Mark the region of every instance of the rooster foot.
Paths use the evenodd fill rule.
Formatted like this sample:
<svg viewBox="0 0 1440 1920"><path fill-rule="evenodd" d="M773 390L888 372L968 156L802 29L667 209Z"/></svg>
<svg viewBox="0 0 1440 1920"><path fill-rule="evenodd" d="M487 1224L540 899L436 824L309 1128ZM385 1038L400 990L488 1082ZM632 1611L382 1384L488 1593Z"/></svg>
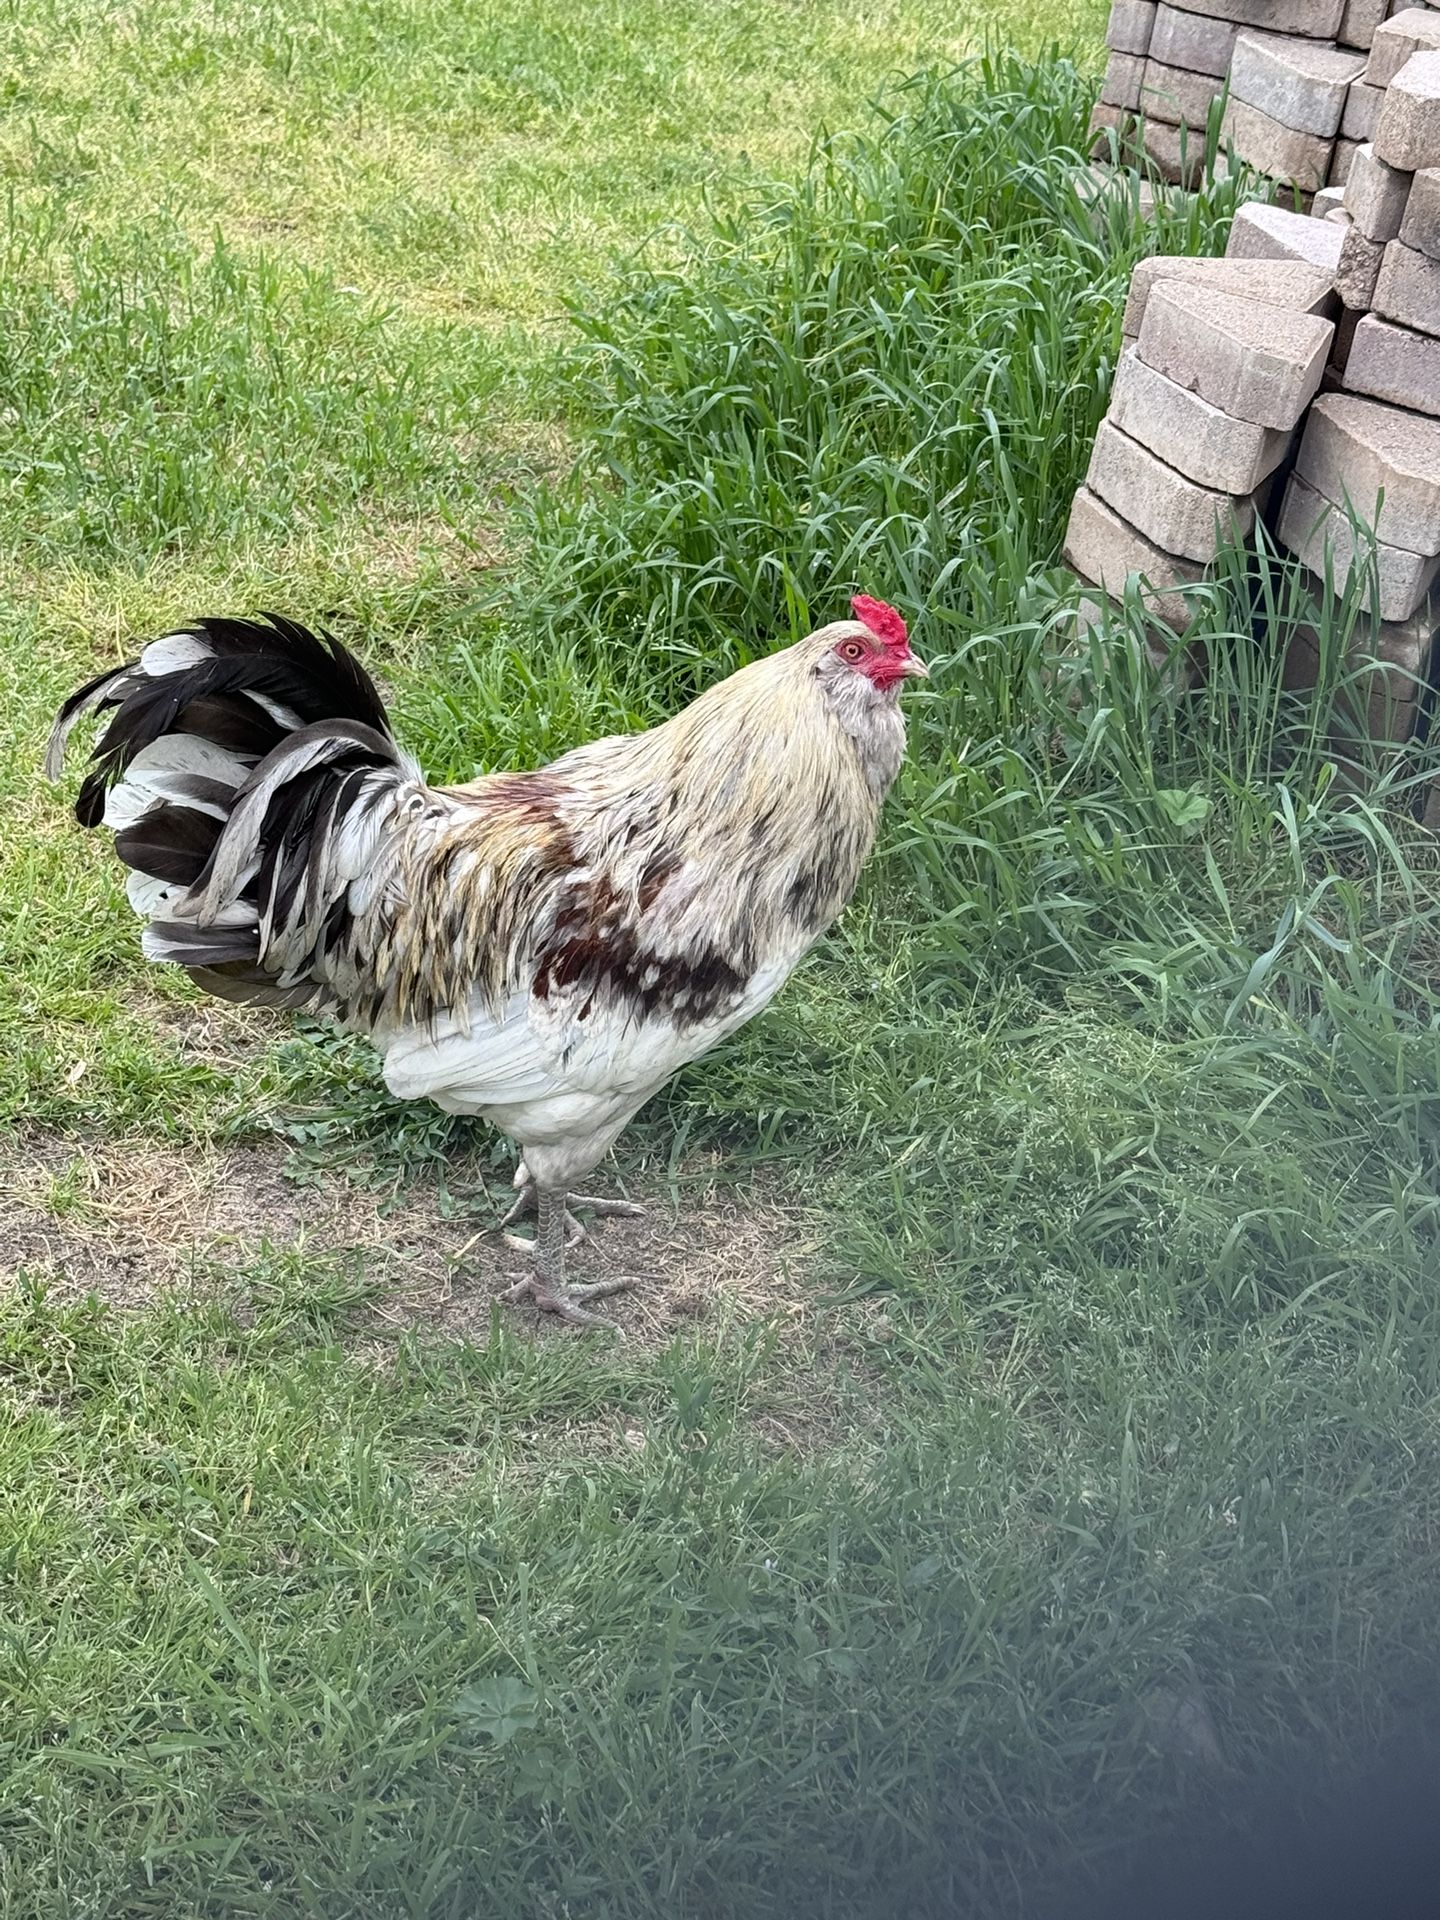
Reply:
<svg viewBox="0 0 1440 1920"><path fill-rule="evenodd" d="M624 1338L623 1330L614 1322L585 1308L588 1301L616 1293L632 1285L627 1278L618 1278L571 1288L555 1284L539 1274L527 1276L498 1295L500 1302L519 1303L529 1298L540 1313L553 1313L568 1323L589 1327L605 1328Z"/></svg>

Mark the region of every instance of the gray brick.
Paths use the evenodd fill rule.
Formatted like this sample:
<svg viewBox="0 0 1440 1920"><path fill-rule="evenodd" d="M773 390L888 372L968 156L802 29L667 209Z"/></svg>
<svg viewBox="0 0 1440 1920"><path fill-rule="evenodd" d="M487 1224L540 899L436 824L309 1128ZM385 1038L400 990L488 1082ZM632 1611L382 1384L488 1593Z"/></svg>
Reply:
<svg viewBox="0 0 1440 1920"><path fill-rule="evenodd" d="M1338 267L1343 234L1331 223L1261 202L1247 202L1237 209L1226 249L1226 258L1299 260L1334 275Z"/></svg>
<svg viewBox="0 0 1440 1920"><path fill-rule="evenodd" d="M1156 0L1113 0L1105 37L1107 47L1118 52L1134 55L1144 55L1148 50L1156 12Z"/></svg>
<svg viewBox="0 0 1440 1920"><path fill-rule="evenodd" d="M1295 472L1327 501L1343 507L1348 501L1387 545L1427 557L1440 554L1440 422L1344 392L1318 397L1307 416Z"/></svg>
<svg viewBox="0 0 1440 1920"><path fill-rule="evenodd" d="M1392 166L1410 171L1440 164L1440 50L1414 54L1388 87L1374 141L1376 154Z"/></svg>
<svg viewBox="0 0 1440 1920"><path fill-rule="evenodd" d="M1410 191L1412 175L1391 166L1377 156L1371 144L1359 146L1345 190L1345 205L1360 232L1372 241L1388 241L1398 234Z"/></svg>
<svg viewBox="0 0 1440 1920"><path fill-rule="evenodd" d="M1358 79L1349 88L1340 126L1341 137L1357 141L1367 141L1373 138L1384 98L1384 89Z"/></svg>
<svg viewBox="0 0 1440 1920"><path fill-rule="evenodd" d="M1080 598L1074 612L1072 635L1061 647L1054 678L1065 688L1066 704L1073 710L1096 696L1089 670L1097 654L1103 670L1116 649L1132 649L1137 643L1136 632L1122 605L1105 593L1102 586L1079 575L1079 583L1090 591ZM1147 621L1138 637L1151 667L1161 676L1161 686L1168 692L1182 692L1193 684L1197 665L1189 648L1177 646L1175 633L1156 621Z"/></svg>
<svg viewBox="0 0 1440 1920"><path fill-rule="evenodd" d="M1427 595L1407 621L1391 622L1362 618L1353 630L1344 665L1345 674L1358 674L1358 680L1340 694L1343 708L1351 728L1363 726L1372 742L1401 745L1412 735L1428 673L1440 611L1432 594ZM1314 626L1299 626L1293 631L1282 670L1284 686L1291 692L1306 692L1318 684L1321 653L1320 634ZM1369 661L1377 664L1368 673L1363 670Z"/></svg>
<svg viewBox="0 0 1440 1920"><path fill-rule="evenodd" d="M1099 428L1086 477L1087 486L1156 545L1180 557L1202 562L1211 561L1224 543L1247 534L1254 518L1250 500L1238 500L1190 480L1107 421Z"/></svg>
<svg viewBox="0 0 1440 1920"><path fill-rule="evenodd" d="M1182 632L1190 625L1194 614L1180 589L1203 580L1205 570L1196 563L1175 557L1158 547L1086 487L1082 486L1075 494L1063 549L1065 561L1087 580L1099 584L1111 597L1123 597L1129 580L1139 577L1141 597L1151 612L1172 629Z"/></svg>
<svg viewBox="0 0 1440 1920"><path fill-rule="evenodd" d="M1363 540L1358 544L1349 516L1320 496L1296 475L1290 477L1277 528L1279 539L1315 573L1325 578L1328 553L1331 573L1337 592L1346 588L1353 566L1368 567L1371 543ZM1373 543L1376 578L1365 585L1364 610L1387 621L1405 621L1415 612L1440 571L1440 556L1427 558L1378 542Z"/></svg>
<svg viewBox="0 0 1440 1920"><path fill-rule="evenodd" d="M1129 110L1114 107L1098 101L1092 109L1089 122L1089 132L1093 136L1090 149L1092 156L1099 160L1111 161L1118 155L1123 157L1131 140L1135 126L1134 114Z"/></svg>
<svg viewBox="0 0 1440 1920"><path fill-rule="evenodd" d="M1325 379L1322 383L1322 390L1335 391L1341 386L1356 332L1360 323L1365 316L1357 310L1344 308L1336 325L1336 334Z"/></svg>
<svg viewBox="0 0 1440 1920"><path fill-rule="evenodd" d="M1406 246L1422 252L1433 259L1440 259L1440 168L1419 170L1415 173L1398 236Z"/></svg>
<svg viewBox="0 0 1440 1920"><path fill-rule="evenodd" d="M1203 129L1181 125L1175 126L1150 118L1144 122L1142 141L1145 157L1163 180L1171 184L1192 187L1197 183L1203 171L1206 141Z"/></svg>
<svg viewBox="0 0 1440 1920"><path fill-rule="evenodd" d="M1385 88L1416 51L1440 48L1440 13L1417 5L1395 14L1375 31L1364 77L1366 84Z"/></svg>
<svg viewBox="0 0 1440 1920"><path fill-rule="evenodd" d="M1152 57L1168 64L1223 77L1227 74L1238 29L1235 23L1162 4L1158 8L1148 51Z"/></svg>
<svg viewBox="0 0 1440 1920"><path fill-rule="evenodd" d="M1155 191L1151 183L1127 168L1094 163L1072 169L1070 176L1078 197L1088 210L1101 213L1110 204L1120 205L1146 223L1154 218L1156 202Z"/></svg>
<svg viewBox="0 0 1440 1920"><path fill-rule="evenodd" d="M1353 218L1345 208L1345 188L1339 185L1329 185L1315 194L1310 211L1311 217L1338 220L1348 225Z"/></svg>
<svg viewBox="0 0 1440 1920"><path fill-rule="evenodd" d="M1291 129L1271 116L1232 95L1223 114L1222 143L1233 145L1236 156L1277 180L1292 182L1304 191L1314 191L1326 183L1333 151L1333 139Z"/></svg>
<svg viewBox="0 0 1440 1920"><path fill-rule="evenodd" d="M1154 119L1171 125L1188 124L1202 131L1206 126L1211 103L1223 88L1223 82L1214 77L1164 65L1151 57L1146 60L1140 96L1140 110Z"/></svg>
<svg viewBox="0 0 1440 1920"><path fill-rule="evenodd" d="M1121 355L1113 387L1108 417L1111 423L1185 476L1214 491L1236 495L1250 495L1287 454L1291 435L1232 417L1145 364L1132 346Z"/></svg>
<svg viewBox="0 0 1440 1920"><path fill-rule="evenodd" d="M1334 317L1336 306L1331 273L1300 261L1200 257L1184 255L1154 255L1141 259L1134 268L1123 320L1123 332L1132 339L1139 334L1150 293L1160 280L1182 280L1297 311Z"/></svg>
<svg viewBox="0 0 1440 1920"><path fill-rule="evenodd" d="M1347 390L1364 394L1440 417L1440 339L1395 325L1373 314L1360 319L1345 366L1344 383Z"/></svg>
<svg viewBox="0 0 1440 1920"><path fill-rule="evenodd" d="M1342 137L1335 142L1329 172L1329 184L1342 186L1347 183L1360 143Z"/></svg>
<svg viewBox="0 0 1440 1920"><path fill-rule="evenodd" d="M1202 286L1162 280L1150 295L1138 342L1139 357L1147 364L1236 418L1287 431L1294 427L1318 387L1334 335L1334 324L1318 315L1290 311Z"/></svg>
<svg viewBox="0 0 1440 1920"><path fill-rule="evenodd" d="M1235 45L1229 77L1231 94L1289 128L1331 139L1339 130L1350 83L1361 75L1365 62L1361 55L1295 37L1247 32L1240 32Z"/></svg>
<svg viewBox="0 0 1440 1920"><path fill-rule="evenodd" d="M1133 110L1138 109L1145 62L1143 57L1113 52L1109 58L1099 97L1103 104Z"/></svg>
<svg viewBox="0 0 1440 1920"><path fill-rule="evenodd" d="M1244 27L1279 33L1289 33L1321 39L1334 39L1343 16L1346 0L1186 0L1190 11L1233 21Z"/></svg>
<svg viewBox="0 0 1440 1920"><path fill-rule="evenodd" d="M1371 308L1375 289L1383 259L1385 242L1370 240L1352 223L1345 232L1336 279L1336 289L1346 309L1364 312Z"/></svg>
<svg viewBox="0 0 1440 1920"><path fill-rule="evenodd" d="M1372 43L1374 32L1385 19L1390 9L1390 0L1348 0L1336 37L1345 45L1368 51Z"/></svg>
<svg viewBox="0 0 1440 1920"><path fill-rule="evenodd" d="M1374 297L1373 306L1383 316L1428 333L1440 335L1440 262L1395 240L1388 243Z"/></svg>

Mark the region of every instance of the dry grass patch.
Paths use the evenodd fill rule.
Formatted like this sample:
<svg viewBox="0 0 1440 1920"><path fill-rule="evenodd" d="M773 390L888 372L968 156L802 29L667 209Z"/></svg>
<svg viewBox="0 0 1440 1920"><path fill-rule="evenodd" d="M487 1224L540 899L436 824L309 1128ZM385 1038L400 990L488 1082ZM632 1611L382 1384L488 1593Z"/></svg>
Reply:
<svg viewBox="0 0 1440 1920"><path fill-rule="evenodd" d="M138 1308L167 1293L205 1291L231 1282L276 1253L300 1251L318 1261L350 1260L373 1287L371 1334L427 1329L449 1338L486 1339L497 1294L524 1270L524 1258L505 1245L496 1227L505 1196L477 1188L458 1214L435 1182L419 1177L399 1189L359 1184L332 1172L292 1178L290 1149L270 1142L188 1149L142 1137L75 1141L31 1133L15 1143L0 1189L0 1281L39 1272L62 1298L93 1292L117 1307ZM577 1280L633 1276L636 1285L608 1303L629 1339L653 1349L703 1319L717 1328L772 1318L798 1343L809 1346L820 1288L813 1271L818 1244L813 1219L777 1193L758 1188L740 1197L694 1179L677 1214L665 1192L640 1193L650 1209L642 1220L601 1222L571 1258ZM211 1045L210 1010L194 1009L198 1044ZM585 1337L546 1322L537 1329L543 1339ZM537 1325L532 1311L506 1308L515 1324ZM234 1023L224 1015L217 1022L223 1041Z"/></svg>

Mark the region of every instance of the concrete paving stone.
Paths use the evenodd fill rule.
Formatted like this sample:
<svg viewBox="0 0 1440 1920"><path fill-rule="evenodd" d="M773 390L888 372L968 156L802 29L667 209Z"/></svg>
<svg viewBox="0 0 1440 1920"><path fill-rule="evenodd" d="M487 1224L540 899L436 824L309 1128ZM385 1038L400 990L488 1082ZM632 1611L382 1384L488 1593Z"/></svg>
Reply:
<svg viewBox="0 0 1440 1920"><path fill-rule="evenodd" d="M1434 646L1434 628L1440 616L1433 594L1425 596L1415 614L1403 622L1386 622L1367 617L1356 622L1346 654L1346 673L1360 672L1358 682L1341 695L1350 726L1363 725L1371 741L1400 746L1411 737L1421 706ZM1282 667L1283 686L1290 692L1306 692L1318 685L1322 645L1318 629L1308 625L1293 629ZM1316 576L1316 598L1323 592L1323 578ZM1367 673L1363 669L1370 662L1379 663Z"/></svg>
<svg viewBox="0 0 1440 1920"><path fill-rule="evenodd" d="M1403 244L1434 259L1440 259L1440 168L1428 168L1415 172L1398 235Z"/></svg>
<svg viewBox="0 0 1440 1920"><path fill-rule="evenodd" d="M1395 240L1387 244L1373 301L1374 309L1384 317L1431 334L1440 335L1440 262Z"/></svg>
<svg viewBox="0 0 1440 1920"><path fill-rule="evenodd" d="M1139 577L1141 597L1152 613L1175 631L1182 632L1192 623L1192 608L1180 589L1203 580L1204 567L1161 550L1086 486L1081 486L1074 497L1063 550L1065 562L1116 599L1124 595L1128 580Z"/></svg>
<svg viewBox="0 0 1440 1920"><path fill-rule="evenodd" d="M1170 65L1212 74L1223 79L1228 72L1233 47L1239 28L1235 23L1163 4L1158 5L1149 51L1151 57Z"/></svg>
<svg viewBox="0 0 1440 1920"><path fill-rule="evenodd" d="M1357 538L1349 516L1314 491L1305 481L1292 473L1282 506L1278 529L1279 541L1297 555L1312 571L1325 578L1328 558L1336 591L1345 590L1353 567L1368 567L1373 546L1375 577L1365 585L1364 610L1387 621L1405 621L1416 611L1440 572L1440 555L1427 558L1386 544Z"/></svg>
<svg viewBox="0 0 1440 1920"><path fill-rule="evenodd" d="M1291 129L1271 116L1232 95L1225 108L1221 137L1222 144L1233 145L1236 156L1275 179L1293 183L1303 190L1312 192L1327 183L1334 143L1333 139Z"/></svg>
<svg viewBox="0 0 1440 1920"><path fill-rule="evenodd" d="M1345 107L1340 124L1341 137L1358 141L1372 140L1384 97L1384 89L1356 79L1348 90Z"/></svg>
<svg viewBox="0 0 1440 1920"><path fill-rule="evenodd" d="M1151 57L1146 60L1140 95L1140 111L1153 118L1170 125L1188 124L1202 131L1206 128L1211 103L1223 89L1223 82L1214 77L1164 65Z"/></svg>
<svg viewBox="0 0 1440 1920"><path fill-rule="evenodd" d="M1385 19L1390 9L1391 0L1348 0L1336 36L1342 44L1368 51L1372 44L1374 32Z"/></svg>
<svg viewBox="0 0 1440 1920"><path fill-rule="evenodd" d="M1398 72L1417 51L1440 48L1440 12L1415 5L1397 13L1375 30L1364 76L1365 84L1386 89Z"/></svg>
<svg viewBox="0 0 1440 1920"><path fill-rule="evenodd" d="M1142 221L1149 222L1155 217L1156 195L1152 184L1130 169L1096 162L1072 169L1071 178L1082 204L1093 212L1111 202L1121 203Z"/></svg>
<svg viewBox="0 0 1440 1920"><path fill-rule="evenodd" d="M1371 240L1360 231L1357 225L1351 224L1345 232L1336 279L1336 289L1346 309L1365 312L1370 310L1384 255L1385 242Z"/></svg>
<svg viewBox="0 0 1440 1920"><path fill-rule="evenodd" d="M1292 437L1288 433L1236 419L1142 362L1133 346L1122 352L1113 385L1108 417L1111 423L1185 476L1219 493L1249 495L1284 459Z"/></svg>
<svg viewBox="0 0 1440 1920"><path fill-rule="evenodd" d="M1360 143L1342 137L1335 142L1329 173L1329 184L1342 186L1347 183Z"/></svg>
<svg viewBox="0 0 1440 1920"><path fill-rule="evenodd" d="M1412 174L1393 167L1378 157L1372 144L1364 143L1357 151L1345 189L1345 205L1360 232L1373 241L1388 241L1398 234L1411 188Z"/></svg>
<svg viewBox="0 0 1440 1920"><path fill-rule="evenodd" d="M1229 77L1231 94L1289 128L1332 139L1339 131L1350 83L1361 75L1366 62L1360 54L1301 38L1243 31L1237 36Z"/></svg>
<svg viewBox="0 0 1440 1920"><path fill-rule="evenodd" d="M1150 295L1137 345L1142 361L1233 417L1285 431L1294 427L1318 387L1334 337L1333 322L1314 313L1299 313L1198 285L1161 280Z"/></svg>
<svg viewBox="0 0 1440 1920"><path fill-rule="evenodd" d="M1123 333L1130 338L1138 337L1151 290L1161 279L1186 281L1298 311L1334 317L1336 308L1332 274L1302 261L1200 257L1184 255L1152 255L1138 261L1133 273L1123 319Z"/></svg>
<svg viewBox="0 0 1440 1920"><path fill-rule="evenodd" d="M1247 499L1238 499L1193 482L1106 420L1098 431L1086 477L1087 486L1154 544L1175 555L1200 562L1212 561L1222 545L1247 534L1253 521L1253 504Z"/></svg>
<svg viewBox="0 0 1440 1920"><path fill-rule="evenodd" d="M1075 608L1071 638L1060 649L1060 672L1069 683L1066 702L1073 710L1095 691L1085 684L1090 661L1097 652L1103 667L1114 647L1131 648L1136 644L1136 634L1121 602L1109 596L1099 584L1077 574L1078 583L1087 590ZM1183 691L1193 684L1197 666L1188 648L1177 647L1175 632L1154 619L1146 622L1140 637L1150 666L1162 675L1162 684L1172 691Z"/></svg>
<svg viewBox="0 0 1440 1920"><path fill-rule="evenodd" d="M1226 249L1227 259L1276 259L1300 261L1323 270L1333 277L1338 265L1343 236L1332 223L1258 201L1243 203L1236 211Z"/></svg>
<svg viewBox="0 0 1440 1920"><path fill-rule="evenodd" d="M1359 319L1344 370L1345 390L1389 401L1397 405L1440 418L1440 339L1394 324L1372 313Z"/></svg>
<svg viewBox="0 0 1440 1920"><path fill-rule="evenodd" d="M1365 316L1358 311L1346 308L1342 310L1340 317L1336 324L1336 334L1321 391L1331 391L1339 389L1343 384L1343 376L1358 325Z"/></svg>
<svg viewBox="0 0 1440 1920"><path fill-rule="evenodd" d="M1136 124L1133 112L1101 102L1092 107L1088 129L1093 137L1090 150L1092 157L1098 160L1114 160L1118 155L1122 160Z"/></svg>
<svg viewBox="0 0 1440 1920"><path fill-rule="evenodd" d="M1120 53L1112 53L1109 58L1099 97L1103 104L1121 108L1138 109L1145 62L1144 57Z"/></svg>
<svg viewBox="0 0 1440 1920"><path fill-rule="evenodd" d="M1307 416L1295 470L1306 483L1332 504L1344 507L1347 499L1387 545L1427 557L1440 554L1440 422L1343 391L1317 398Z"/></svg>
<svg viewBox="0 0 1440 1920"><path fill-rule="evenodd" d="M1113 0L1107 25L1105 45L1113 51L1134 55L1144 55L1148 50L1156 13L1156 0Z"/></svg>
<svg viewBox="0 0 1440 1920"><path fill-rule="evenodd" d="M1388 87L1374 141L1376 155L1396 168L1412 171L1440 165L1440 50L1416 53L1398 73Z"/></svg>
<svg viewBox="0 0 1440 1920"><path fill-rule="evenodd" d="M1150 118L1144 122L1142 134L1143 151L1146 159L1163 180L1169 184L1192 188L1198 184L1204 169L1206 140L1203 128L1181 125L1173 125Z"/></svg>
<svg viewBox="0 0 1440 1920"><path fill-rule="evenodd" d="M1344 13L1346 0L1186 0L1190 11L1233 21L1243 27L1279 33L1296 34L1325 40L1335 38Z"/></svg>

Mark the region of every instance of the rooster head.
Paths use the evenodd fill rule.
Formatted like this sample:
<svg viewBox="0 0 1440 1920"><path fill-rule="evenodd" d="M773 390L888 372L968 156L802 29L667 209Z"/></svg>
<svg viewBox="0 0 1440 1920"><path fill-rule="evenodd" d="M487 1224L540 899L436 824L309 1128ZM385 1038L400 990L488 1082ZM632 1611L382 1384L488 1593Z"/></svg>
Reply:
<svg viewBox="0 0 1440 1920"><path fill-rule="evenodd" d="M905 621L895 608L864 595L855 595L850 602L854 619L835 622L813 634L804 646L813 655L815 672L841 696L858 674L872 696L883 696L892 701L907 678L928 678L928 668L911 650Z"/></svg>
<svg viewBox="0 0 1440 1920"><path fill-rule="evenodd" d="M910 649L906 622L894 606L858 593L850 600L855 622L864 630L863 636L840 641L835 651L846 664L866 677L882 692L899 685L909 677L928 678L928 668Z"/></svg>
<svg viewBox="0 0 1440 1920"><path fill-rule="evenodd" d="M854 618L830 623L774 658L779 662L787 658L804 671L806 679L855 746L875 795L882 796L895 776L903 753L905 732L898 695L906 679L928 677L928 668L910 649L905 621L893 607L859 594L851 601Z"/></svg>

